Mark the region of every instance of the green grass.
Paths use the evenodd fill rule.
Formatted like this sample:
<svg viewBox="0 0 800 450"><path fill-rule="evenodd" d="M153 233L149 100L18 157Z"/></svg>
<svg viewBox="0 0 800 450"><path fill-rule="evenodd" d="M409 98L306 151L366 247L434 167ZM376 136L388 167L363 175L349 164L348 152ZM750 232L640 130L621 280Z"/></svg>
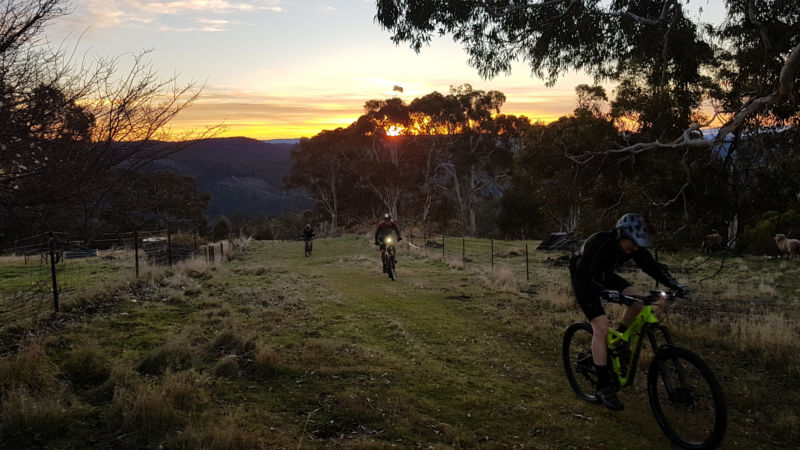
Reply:
<svg viewBox="0 0 800 450"><path fill-rule="evenodd" d="M0 438L12 448L299 448L342 446L352 448L422 447L445 448L671 448L648 409L644 376L620 395L627 408L618 414L576 399L567 384L560 361L561 336L567 324L583 318L570 299L565 268L542 264L557 253L530 252L531 281L525 280L524 267L510 271L519 290L508 288L510 274L488 269L489 241L464 242L475 253L467 267L434 256L400 245L397 282L381 275L379 254L369 240L353 236L316 241L312 258L302 257L302 242L257 242L221 268L191 267L107 296L119 298L112 306L91 314L76 315L36 343L22 342L22 351L5 348L0 373L23 374L41 367L34 389L22 381L6 387L3 402L16 428L0 425ZM734 340L733 320L767 312L780 315L785 327L797 326L800 263L741 258L728 261L721 277L705 282L691 305L676 307L665 316L678 344L690 348L710 363L729 398L730 420L725 448L770 448L786 446L800 438L798 412L784 406L799 403L796 344L772 355L757 344ZM696 267L693 254L664 255L673 270L691 283L714 272L720 258ZM524 262L524 242L495 243L495 264ZM59 433L26 434L26 429L42 431L47 420L57 425ZM642 286L650 286L640 274L629 275ZM26 405L40 405L28 412Z"/></svg>

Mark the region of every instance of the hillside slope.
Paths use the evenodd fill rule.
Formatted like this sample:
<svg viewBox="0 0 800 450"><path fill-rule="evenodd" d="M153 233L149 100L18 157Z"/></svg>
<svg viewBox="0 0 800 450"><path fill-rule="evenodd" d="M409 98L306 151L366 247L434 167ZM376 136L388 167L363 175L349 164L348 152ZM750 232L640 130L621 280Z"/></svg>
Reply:
<svg viewBox="0 0 800 450"><path fill-rule="evenodd" d="M245 212L255 215L275 216L290 211L300 211L314 205L299 192L285 189L283 185L283 177L288 174L291 167L291 151L294 145L290 143L270 143L242 137L238 138L219 138L197 141L184 150L154 163L150 170L167 170L192 176L197 180L200 190L211 192L212 198L208 213L209 218L214 218L219 215L232 215L238 212Z"/></svg>

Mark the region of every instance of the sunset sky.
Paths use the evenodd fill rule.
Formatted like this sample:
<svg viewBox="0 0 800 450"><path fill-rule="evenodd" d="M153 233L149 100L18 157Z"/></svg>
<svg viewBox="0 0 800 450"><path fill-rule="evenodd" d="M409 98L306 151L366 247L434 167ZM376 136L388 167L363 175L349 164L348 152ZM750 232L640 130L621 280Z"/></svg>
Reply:
<svg viewBox="0 0 800 450"><path fill-rule="evenodd" d="M322 130L348 125L362 113L365 100L386 98L398 95L407 101L434 91L447 93L451 85L471 84L475 89L500 91L507 95L503 113L525 115L534 120L550 121L574 109L574 85L592 80L580 74L570 74L548 89L542 80L532 78L525 64L516 64L511 75L483 81L468 64L465 52L448 38L436 39L418 55L404 45L394 46L388 33L375 22L375 0L82 0L73 2L73 14L59 18L48 30L48 37L55 45L66 45L91 58L133 54L152 49L147 58L164 78L177 74L180 82L205 85L199 100L175 119L171 127L179 129L225 123L224 136L244 136L261 139L310 137ZM715 20L715 1L701 0L706 20ZM402 95L392 91L395 85L404 87Z"/></svg>

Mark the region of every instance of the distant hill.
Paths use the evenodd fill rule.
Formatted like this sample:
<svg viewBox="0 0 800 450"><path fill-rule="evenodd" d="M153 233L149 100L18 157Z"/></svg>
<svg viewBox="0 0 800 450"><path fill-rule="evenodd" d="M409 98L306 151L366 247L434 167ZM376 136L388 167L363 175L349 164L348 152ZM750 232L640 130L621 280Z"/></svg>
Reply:
<svg viewBox="0 0 800 450"><path fill-rule="evenodd" d="M272 139L274 140L269 140L263 141L263 142L271 144L289 144L293 145L299 143L301 139Z"/></svg>
<svg viewBox="0 0 800 450"><path fill-rule="evenodd" d="M296 191L286 190L283 185L283 177L288 174L291 166L290 155L295 143L290 140L282 140L278 143L271 143L242 137L207 139L195 142L186 149L167 158L155 162L151 170L166 170L192 176L197 180L200 190L211 192L212 198L208 214L209 218L213 219L220 215L230 216L238 212L244 212L254 215L276 216L289 211L301 211L310 207L314 204Z"/></svg>

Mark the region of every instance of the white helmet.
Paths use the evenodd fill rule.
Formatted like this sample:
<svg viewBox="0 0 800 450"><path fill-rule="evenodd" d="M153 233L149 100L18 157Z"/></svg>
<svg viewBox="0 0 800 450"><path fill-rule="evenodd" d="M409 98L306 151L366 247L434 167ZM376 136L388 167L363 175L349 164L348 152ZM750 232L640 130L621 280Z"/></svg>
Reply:
<svg viewBox="0 0 800 450"><path fill-rule="evenodd" d="M636 243L638 246L647 248L652 246L652 240L650 234L650 229L645 220L639 215L635 213L627 213L618 220L616 227L619 230L621 237L629 239Z"/></svg>

